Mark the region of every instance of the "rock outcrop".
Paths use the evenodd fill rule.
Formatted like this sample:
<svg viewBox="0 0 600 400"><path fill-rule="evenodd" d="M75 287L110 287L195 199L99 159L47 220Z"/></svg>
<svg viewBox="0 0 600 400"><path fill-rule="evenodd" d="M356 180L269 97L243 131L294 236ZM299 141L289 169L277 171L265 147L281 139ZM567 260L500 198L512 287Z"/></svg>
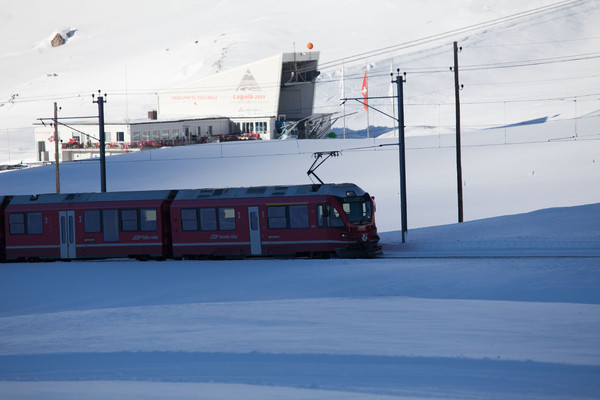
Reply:
<svg viewBox="0 0 600 400"><path fill-rule="evenodd" d="M52 48L53 47L57 47L62 45L66 43L66 41L62 36L60 33L57 33L51 41Z"/></svg>

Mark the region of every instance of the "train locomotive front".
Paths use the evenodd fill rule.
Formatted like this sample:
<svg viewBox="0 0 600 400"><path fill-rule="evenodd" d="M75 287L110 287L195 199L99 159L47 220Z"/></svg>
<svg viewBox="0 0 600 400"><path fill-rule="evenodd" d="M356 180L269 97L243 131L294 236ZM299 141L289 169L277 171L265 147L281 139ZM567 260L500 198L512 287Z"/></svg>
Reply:
<svg viewBox="0 0 600 400"><path fill-rule="evenodd" d="M374 201L368 194L363 192L362 195L358 195L355 190L347 190L344 197L337 196L333 198L337 201L337 207L327 210L326 218L328 219L330 228L331 229L338 225L341 229L343 221L343 232L339 233L341 238L347 240L343 247L336 248L336 254L340 257L344 258L367 257L372 257L380 253L382 248L379 242L379 238L375 224L374 217L375 206ZM342 222L334 221L342 216ZM339 210L343 211L341 214Z"/></svg>

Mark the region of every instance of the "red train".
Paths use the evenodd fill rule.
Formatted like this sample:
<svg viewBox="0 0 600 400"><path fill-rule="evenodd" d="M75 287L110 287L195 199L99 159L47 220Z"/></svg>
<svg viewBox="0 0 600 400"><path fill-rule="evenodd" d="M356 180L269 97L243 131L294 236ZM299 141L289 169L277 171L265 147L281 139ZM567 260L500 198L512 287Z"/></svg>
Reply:
<svg viewBox="0 0 600 400"><path fill-rule="evenodd" d="M265 256L283 255L290 256L327 256L333 254L342 257L372 257L381 251L374 218L374 199L354 184L311 185L209 189L60 194L45 194L33 196L7 196L0 199L0 259L10 261L128 257L143 259Z"/></svg>

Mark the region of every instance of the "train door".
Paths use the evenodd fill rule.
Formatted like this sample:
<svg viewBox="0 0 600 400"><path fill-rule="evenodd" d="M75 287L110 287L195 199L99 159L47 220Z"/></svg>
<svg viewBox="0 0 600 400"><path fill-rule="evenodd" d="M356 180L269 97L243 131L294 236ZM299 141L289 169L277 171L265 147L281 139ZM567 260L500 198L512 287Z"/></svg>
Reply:
<svg viewBox="0 0 600 400"><path fill-rule="evenodd" d="M59 211L60 231L60 257L63 259L69 259L76 258L75 235L75 220L74 211Z"/></svg>
<svg viewBox="0 0 600 400"><path fill-rule="evenodd" d="M249 223L250 235L251 255L262 255L262 247L260 231L259 208L255 206L248 208Z"/></svg>

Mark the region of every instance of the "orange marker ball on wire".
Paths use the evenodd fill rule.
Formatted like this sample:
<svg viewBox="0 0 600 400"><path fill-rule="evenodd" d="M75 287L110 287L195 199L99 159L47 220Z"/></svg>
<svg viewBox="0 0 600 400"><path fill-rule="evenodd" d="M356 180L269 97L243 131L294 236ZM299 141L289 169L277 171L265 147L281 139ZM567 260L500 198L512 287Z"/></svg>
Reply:
<svg viewBox="0 0 600 400"><path fill-rule="evenodd" d="M311 50L313 49L313 45L310 41L307 45L307 47L310 51Z"/></svg>

